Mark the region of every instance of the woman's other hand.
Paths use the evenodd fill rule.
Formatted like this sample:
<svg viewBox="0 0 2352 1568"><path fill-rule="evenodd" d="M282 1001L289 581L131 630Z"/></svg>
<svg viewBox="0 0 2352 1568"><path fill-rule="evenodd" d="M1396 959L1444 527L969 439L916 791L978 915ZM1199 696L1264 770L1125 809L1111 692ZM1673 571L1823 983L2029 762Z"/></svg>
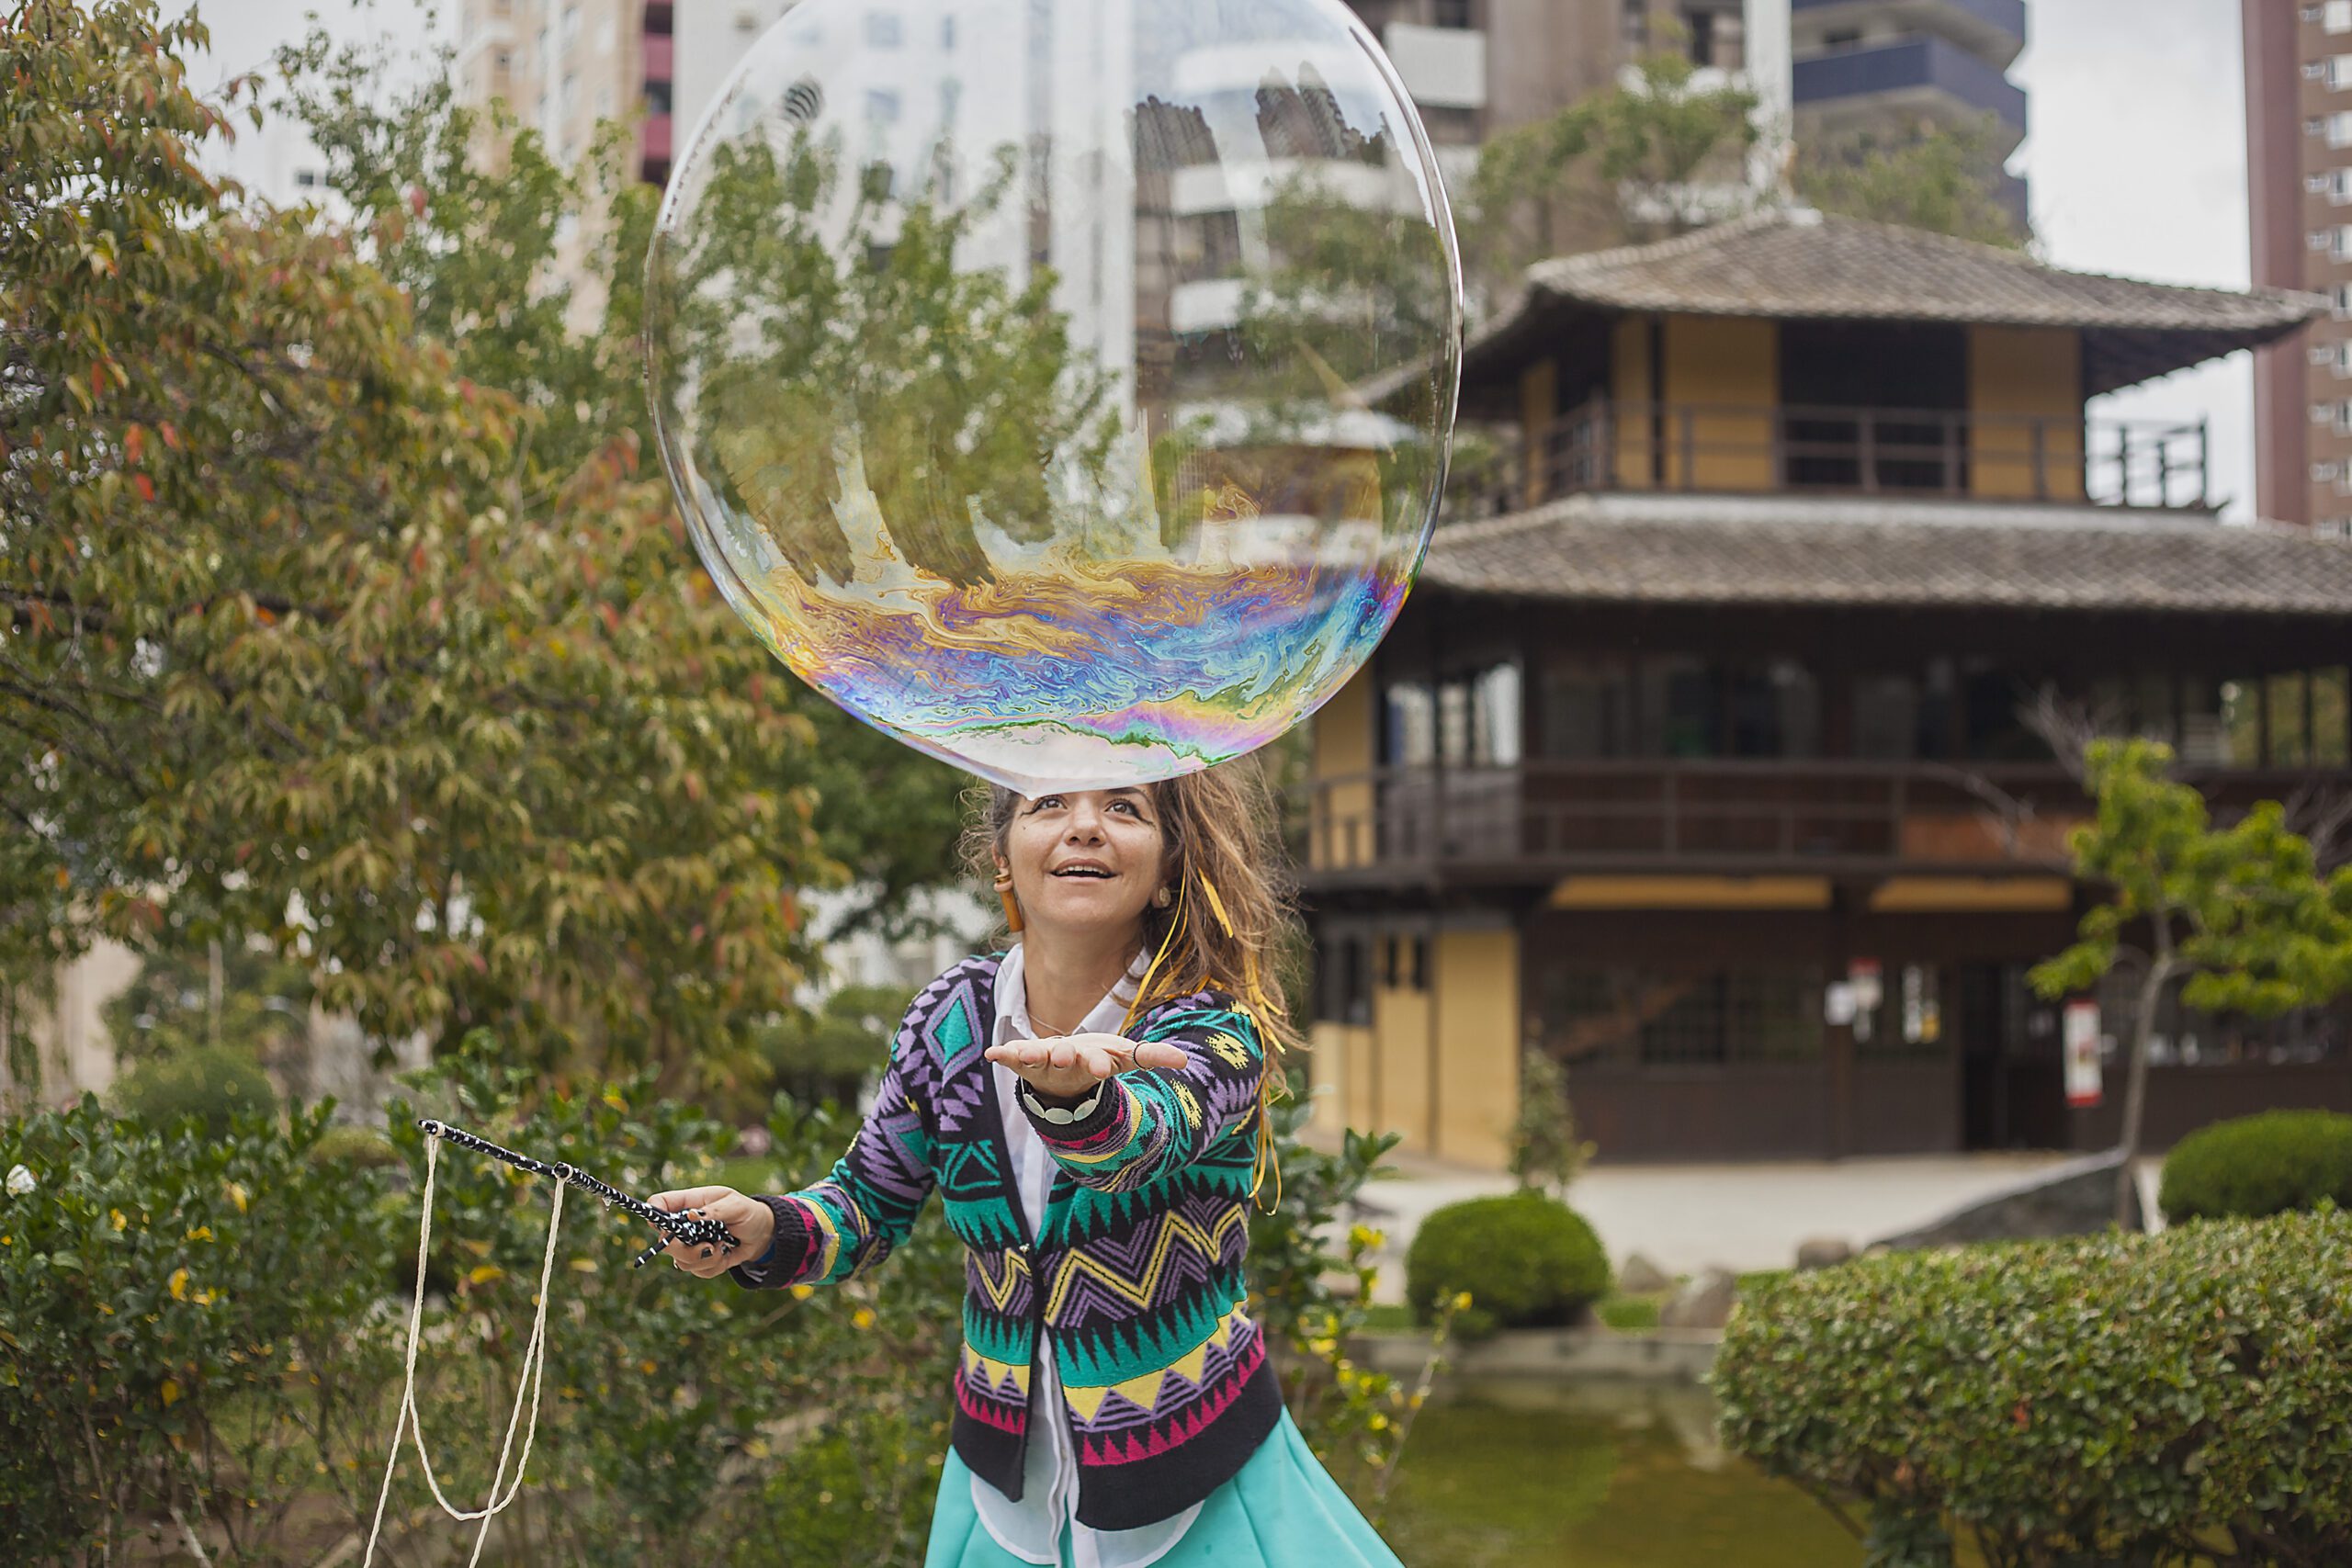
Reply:
<svg viewBox="0 0 2352 1568"><path fill-rule="evenodd" d="M1182 1068L1190 1059L1180 1047L1160 1042L1135 1043L1109 1033L1084 1033L1050 1039L1016 1042L990 1047L984 1053L989 1060L1009 1066L1038 1094L1073 1100L1085 1096L1099 1083L1121 1072L1142 1068Z"/></svg>
<svg viewBox="0 0 2352 1568"><path fill-rule="evenodd" d="M715 1278L733 1267L754 1262L768 1253L776 1225L774 1212L764 1201L723 1186L707 1186L656 1193L648 1201L650 1206L673 1213L683 1213L720 1222L736 1236L740 1245L732 1253L718 1247L691 1247L673 1240L663 1249L677 1267L703 1279Z"/></svg>

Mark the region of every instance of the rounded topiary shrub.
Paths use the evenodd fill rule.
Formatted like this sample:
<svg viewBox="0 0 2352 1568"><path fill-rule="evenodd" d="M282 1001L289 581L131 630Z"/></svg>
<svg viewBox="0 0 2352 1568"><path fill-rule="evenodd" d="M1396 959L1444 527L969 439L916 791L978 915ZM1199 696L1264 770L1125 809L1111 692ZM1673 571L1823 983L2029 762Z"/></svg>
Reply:
<svg viewBox="0 0 2352 1568"><path fill-rule="evenodd" d="M251 1056L227 1047L203 1047L176 1053L141 1064L117 1089L116 1098L125 1114L153 1128L164 1128L185 1118L195 1118L209 1135L219 1137L228 1131L232 1119L239 1114L274 1110L276 1096L267 1077Z"/></svg>
<svg viewBox="0 0 2352 1568"><path fill-rule="evenodd" d="M2324 1200L2352 1209L2352 1116L2317 1111L2276 1111L2216 1123L2189 1135L2175 1146L2163 1166L2159 1204L2168 1223L2233 1217L2257 1218L2278 1213L2311 1210Z"/></svg>
<svg viewBox="0 0 2352 1568"><path fill-rule="evenodd" d="M1406 1268L1408 1296L1419 1321L1430 1322L1440 1303L1466 1291L1474 1303L1455 1320L1464 1334L1476 1337L1499 1327L1562 1325L1608 1292L1611 1272L1600 1241L1585 1218L1555 1199L1532 1190L1473 1200L1439 1208L1421 1224L1408 1251Z"/></svg>

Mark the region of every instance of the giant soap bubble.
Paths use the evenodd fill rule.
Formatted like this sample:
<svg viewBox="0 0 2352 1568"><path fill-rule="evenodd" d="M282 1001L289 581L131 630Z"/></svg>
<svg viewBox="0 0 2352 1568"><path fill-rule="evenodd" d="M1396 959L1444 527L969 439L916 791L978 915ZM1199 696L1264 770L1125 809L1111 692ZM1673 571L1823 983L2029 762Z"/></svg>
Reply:
<svg viewBox="0 0 2352 1568"><path fill-rule="evenodd" d="M844 708L916 747L1023 791L1148 782L1214 764L1278 737L1337 692L1386 632L1419 565L1442 488L1458 377L1460 276L1435 153L1388 60L1340 0L804 0L747 51L682 149L659 214L648 274L648 349L660 442L696 544L727 600L790 669Z"/></svg>

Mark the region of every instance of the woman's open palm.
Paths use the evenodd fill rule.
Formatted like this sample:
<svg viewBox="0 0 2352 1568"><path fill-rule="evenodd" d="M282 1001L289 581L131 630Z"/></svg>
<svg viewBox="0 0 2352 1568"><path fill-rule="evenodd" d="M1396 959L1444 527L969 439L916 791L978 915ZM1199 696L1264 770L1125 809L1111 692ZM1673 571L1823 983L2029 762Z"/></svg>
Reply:
<svg viewBox="0 0 2352 1568"><path fill-rule="evenodd" d="M1141 1068L1182 1068L1190 1059L1181 1047L1159 1042L1135 1043L1111 1033L1082 1033L1048 1039L1014 1042L988 1048L987 1059L1008 1066L1039 1093L1068 1098L1085 1095L1097 1084L1120 1073Z"/></svg>

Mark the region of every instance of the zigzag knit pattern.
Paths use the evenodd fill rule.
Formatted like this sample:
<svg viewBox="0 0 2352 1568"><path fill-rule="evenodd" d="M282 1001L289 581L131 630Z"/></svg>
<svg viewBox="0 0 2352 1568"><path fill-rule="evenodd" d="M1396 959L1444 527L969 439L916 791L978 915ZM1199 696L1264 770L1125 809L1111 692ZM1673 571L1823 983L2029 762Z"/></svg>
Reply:
<svg viewBox="0 0 2352 1568"><path fill-rule="evenodd" d="M1080 1471L1078 1518L1093 1529L1122 1529L1167 1518L1205 1497L1243 1466L1281 1415L1281 1399L1260 1332L1246 1312L1247 1212L1257 1157L1257 1100L1266 1058L1254 1023L1227 994L1209 990L1154 1008L1131 1037L1179 1044L1190 1058L1182 1068L1138 1071L1114 1078L1084 1122L1032 1122L1058 1164L1041 1232L1033 1247L1013 1185L987 1047L994 1024L995 955L951 967L918 995L898 1033L874 1110L832 1172L808 1190L766 1200L778 1214L775 1244L767 1257L733 1272L753 1288L842 1281L873 1266L907 1235L933 1187L967 1252L963 1348L955 1378L954 1447L977 1475L1019 1499L1037 1337L1050 1332Z"/></svg>

